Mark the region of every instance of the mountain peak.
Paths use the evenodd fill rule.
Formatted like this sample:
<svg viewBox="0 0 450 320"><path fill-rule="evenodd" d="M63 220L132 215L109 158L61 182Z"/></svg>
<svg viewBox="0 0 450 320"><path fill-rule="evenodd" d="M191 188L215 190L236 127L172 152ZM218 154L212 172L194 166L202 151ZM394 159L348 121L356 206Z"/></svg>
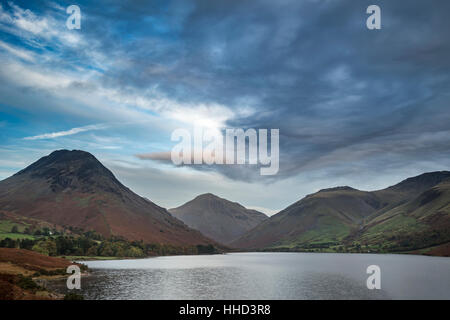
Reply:
<svg viewBox="0 0 450 320"><path fill-rule="evenodd" d="M50 182L51 189L55 191L67 189L82 189L86 191L91 191L96 189L97 187L103 190L107 190L119 193L119 189L125 188L114 176L111 171L102 165L101 162L88 152L77 150L64 150L57 150L48 155L41 158L24 169L15 174L14 176L25 176L34 179L44 179Z"/></svg>
<svg viewBox="0 0 450 320"><path fill-rule="evenodd" d="M206 193L199 195L193 200L219 200L223 199L219 197L218 196L211 193Z"/></svg>
<svg viewBox="0 0 450 320"><path fill-rule="evenodd" d="M32 164L15 174L17 175L38 170L40 168L61 163L66 163L76 161L91 161L98 162L101 166L101 164L93 155L88 152L80 150L71 150L73 151L63 149L54 151L48 155L41 158Z"/></svg>
<svg viewBox="0 0 450 320"><path fill-rule="evenodd" d="M395 185L388 188L388 189L402 191L423 191L436 185L446 180L450 180L450 171L435 171L433 172L428 172L414 177L408 178Z"/></svg>
<svg viewBox="0 0 450 320"><path fill-rule="evenodd" d="M322 192L326 192L343 191L358 191L358 190L353 188L349 186L339 186L335 187L322 189L318 191L319 193Z"/></svg>
<svg viewBox="0 0 450 320"><path fill-rule="evenodd" d="M65 158L69 157L74 159L87 158L93 158L94 156L90 153L86 151L73 149L75 150L59 149L61 150L56 150L49 154L49 157L58 158Z"/></svg>

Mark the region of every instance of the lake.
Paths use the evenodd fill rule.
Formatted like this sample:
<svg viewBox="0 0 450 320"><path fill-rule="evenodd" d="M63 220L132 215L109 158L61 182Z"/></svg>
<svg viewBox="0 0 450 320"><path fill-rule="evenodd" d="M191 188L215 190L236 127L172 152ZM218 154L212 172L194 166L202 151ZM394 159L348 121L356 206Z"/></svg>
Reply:
<svg viewBox="0 0 450 320"><path fill-rule="evenodd" d="M129 260L81 261L91 269L91 274L81 279L82 293L86 299L450 299L450 258L387 254L344 254L322 253L231 253L233 254L190 256L174 256ZM365 282L369 276L366 272L368 265L378 265L381 270L381 289L368 290ZM66 283L59 282L61 288Z"/></svg>

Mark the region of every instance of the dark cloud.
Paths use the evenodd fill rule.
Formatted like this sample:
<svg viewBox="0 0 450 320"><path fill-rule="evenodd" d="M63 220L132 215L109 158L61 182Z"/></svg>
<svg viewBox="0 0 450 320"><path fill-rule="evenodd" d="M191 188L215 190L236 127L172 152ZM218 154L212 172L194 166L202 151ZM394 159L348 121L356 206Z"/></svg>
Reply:
<svg viewBox="0 0 450 320"><path fill-rule="evenodd" d="M371 1L194 1L189 9L173 11L174 15L180 14L182 23L168 32L169 38L142 40L136 50L130 53L130 59L142 72L133 73L114 70L110 76L122 82L144 88L155 84L170 96L185 101L218 102L239 110L241 103L248 103L258 111L247 118L232 119L228 124L232 127L280 128L281 157L280 178L296 174L313 167L341 166L343 160L349 166L371 162L374 173L391 160L399 165L423 161L449 151L450 137L438 133L449 131L450 113L448 107L450 48L448 37L450 22L447 17L450 7L449 1L410 1L406 2L376 1L382 10L382 31L370 31L365 28L366 10ZM236 179L256 177L234 167L217 169ZM330 156L340 151L346 153L345 159ZM168 8L176 8L181 3L173 2Z"/></svg>
<svg viewBox="0 0 450 320"><path fill-rule="evenodd" d="M448 107L450 83L449 0L375 1L382 9L382 30L370 31L365 27L366 9L374 1L330 1L204 0L200 1L127 1L80 3L87 20L82 31L100 51L121 62L104 70L102 81L121 90L151 95L148 89L155 88L167 96L184 103L219 103L236 110L248 106L256 110L252 115L232 119L227 123L230 127L280 128L280 171L277 176L263 179L285 178L313 168L330 172L352 172L352 168L361 167L376 173L388 166L400 167L426 161L435 161L443 166L449 164L441 156L450 152L450 112ZM218 170L235 180L259 180L259 170L238 166L195 166L202 170Z"/></svg>

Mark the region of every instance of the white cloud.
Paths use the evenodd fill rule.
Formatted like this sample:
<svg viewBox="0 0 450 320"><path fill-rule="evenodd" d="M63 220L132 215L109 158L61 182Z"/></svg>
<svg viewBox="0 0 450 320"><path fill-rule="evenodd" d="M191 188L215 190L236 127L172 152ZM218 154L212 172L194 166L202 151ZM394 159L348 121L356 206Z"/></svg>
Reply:
<svg viewBox="0 0 450 320"><path fill-rule="evenodd" d="M46 17L38 16L28 9L23 9L12 2L7 2L12 10L9 12L4 10L3 6L0 5L0 29L9 33L19 36L30 43L37 45L35 38L41 38L47 40L57 41L59 43L66 45L75 46L83 44L83 38L77 33L72 32L66 28L63 20L59 21L50 16Z"/></svg>
<svg viewBox="0 0 450 320"><path fill-rule="evenodd" d="M32 52L14 47L0 40L0 47L12 54L22 59L29 61L34 61L34 55Z"/></svg>
<svg viewBox="0 0 450 320"><path fill-rule="evenodd" d="M88 131L105 129L108 127L105 125L100 124L96 125L90 125L82 127L74 128L70 129L70 130L43 134L29 137L22 138L25 140L32 140L47 139L51 139L63 136L73 135L79 133Z"/></svg>
<svg viewBox="0 0 450 320"><path fill-rule="evenodd" d="M5 42L0 42L0 47L7 51L5 58L0 60L0 74L8 83L12 83L21 88L25 87L33 89L44 90L55 97L66 99L72 102L72 107L77 102L83 104L96 113L108 116L115 113L128 120L141 121L152 121L149 111L167 120L187 126L199 126L207 128L223 128L227 121L245 112L247 114L254 112L248 108L242 108L238 111L233 110L227 106L215 103L210 104L181 102L170 98L160 92L156 87L144 90L130 88L122 89L106 86L101 72L79 65L75 65L75 70L66 68L66 64L62 63L58 53L65 49L72 50L76 44L77 51L83 51L89 56L84 65L99 66L102 71L105 67L112 68L121 60L116 57L109 58L95 49L96 45L94 39L83 39L83 33L77 33L66 29L64 23L51 16L40 16L27 9L23 9L9 1L10 10L6 11L0 4L0 29L16 36L29 45L40 48L40 53L20 50ZM46 43L57 48L56 53L45 50ZM77 114L84 110L69 108L67 111ZM20 60L25 60L29 62L40 61L34 64L24 63Z"/></svg>
<svg viewBox="0 0 450 320"><path fill-rule="evenodd" d="M11 82L23 87L30 87L38 89L58 90L71 84L75 79L67 75L43 68L36 68L17 62L4 60L1 64L2 67L0 73Z"/></svg>
<svg viewBox="0 0 450 320"><path fill-rule="evenodd" d="M149 90L143 94L137 91L126 93L110 88L103 88L97 89L98 94L116 103L154 112L173 120L192 126L197 126L211 129L224 127L227 120L234 118L237 114L227 106L215 103L213 104L197 103L199 104L180 102L166 97L155 89ZM248 112L247 108L244 112Z"/></svg>
<svg viewBox="0 0 450 320"><path fill-rule="evenodd" d="M72 102L76 101L89 106L102 113L107 110L109 116L112 112L121 113L127 119L133 118L137 121L148 119L150 111L172 121L188 126L198 126L211 129L224 128L227 121L237 116L236 112L225 105L201 103L197 104L180 102L166 97L155 90L143 92L136 90L126 92L113 88L103 86L99 78L100 74L96 71L88 70L84 72L76 72L35 65L29 65L13 59L4 59L0 64L0 73L9 83L13 83L17 86L43 90L55 96ZM248 108L244 108L242 112L251 113Z"/></svg>

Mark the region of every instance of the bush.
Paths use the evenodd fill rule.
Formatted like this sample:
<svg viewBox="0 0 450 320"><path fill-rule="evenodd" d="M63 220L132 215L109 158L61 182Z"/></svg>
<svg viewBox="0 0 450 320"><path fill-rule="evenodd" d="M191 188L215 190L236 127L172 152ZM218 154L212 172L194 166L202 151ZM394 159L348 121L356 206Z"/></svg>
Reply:
<svg viewBox="0 0 450 320"><path fill-rule="evenodd" d="M129 257L144 257L145 255L140 247L135 247L131 246L127 251L126 255Z"/></svg>
<svg viewBox="0 0 450 320"><path fill-rule="evenodd" d="M45 255L53 256L57 254L57 249L55 241L54 242L51 238L47 238L49 239L38 241L32 248L32 250Z"/></svg>
<svg viewBox="0 0 450 320"><path fill-rule="evenodd" d="M18 279L16 282L16 285L25 290L28 290L35 291L39 289L41 289L41 287L34 282L31 277L27 277L19 274Z"/></svg>
<svg viewBox="0 0 450 320"><path fill-rule="evenodd" d="M217 252L216 248L211 244L207 244L209 245L197 245L197 248L198 254L212 254Z"/></svg>
<svg viewBox="0 0 450 320"><path fill-rule="evenodd" d="M84 300L84 297L81 295L76 293L70 292L68 293L64 296L64 300Z"/></svg>

